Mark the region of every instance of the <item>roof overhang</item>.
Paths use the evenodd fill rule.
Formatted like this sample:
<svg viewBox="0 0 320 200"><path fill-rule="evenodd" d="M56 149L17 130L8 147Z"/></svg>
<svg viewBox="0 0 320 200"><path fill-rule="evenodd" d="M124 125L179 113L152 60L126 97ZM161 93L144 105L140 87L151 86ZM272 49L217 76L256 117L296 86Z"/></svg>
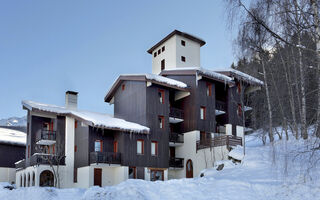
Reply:
<svg viewBox="0 0 320 200"><path fill-rule="evenodd" d="M207 43L203 40L190 34L176 30L175 30L172 32L156 44L147 51L149 54L153 54L151 53L162 44L168 40L173 36L175 35L179 35L186 38L191 40L200 44L200 47L206 44Z"/></svg>
<svg viewBox="0 0 320 200"><path fill-rule="evenodd" d="M158 81L153 79L148 79L146 75L120 75L106 95L104 99L105 102L111 103L114 96L114 95L123 82L124 81L140 81L145 82L150 86L153 84L159 85L165 87L180 91L186 92L190 92L190 89L188 88L183 88L173 85L167 84L163 82Z"/></svg>

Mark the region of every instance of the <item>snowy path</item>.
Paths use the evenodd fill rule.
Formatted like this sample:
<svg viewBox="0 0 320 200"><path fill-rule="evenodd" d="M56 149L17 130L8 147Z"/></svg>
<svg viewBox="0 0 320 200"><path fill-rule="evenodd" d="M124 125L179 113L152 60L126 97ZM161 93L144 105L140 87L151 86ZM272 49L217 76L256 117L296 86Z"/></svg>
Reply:
<svg viewBox="0 0 320 200"><path fill-rule="evenodd" d="M24 188L11 191L0 189L0 200L26 200L30 199L35 200L41 200L48 199L57 200L80 199L90 200L109 199L150 199L154 200L167 199L181 199L186 200L190 199L239 200L270 200L272 199L291 200L298 199L315 200L320 199L320 170L315 168L309 173L314 177L313 181L308 180L305 184L300 174L301 166L293 163L291 158L289 158L288 166L288 176L284 176L284 170L283 153L286 145L289 152L292 150L297 149L302 143L297 144L290 140L285 146L285 141L278 141L275 145L275 150L277 155L275 158L275 164L272 164L272 148L269 146L262 146L259 141L251 138L247 138L247 142L246 155L243 164L235 165L228 165L221 171L217 171L213 169L207 170L204 177L201 178L173 180L162 182L149 182L141 180L129 180L116 186L103 188L93 187L87 190L81 189L65 189L35 188Z"/></svg>

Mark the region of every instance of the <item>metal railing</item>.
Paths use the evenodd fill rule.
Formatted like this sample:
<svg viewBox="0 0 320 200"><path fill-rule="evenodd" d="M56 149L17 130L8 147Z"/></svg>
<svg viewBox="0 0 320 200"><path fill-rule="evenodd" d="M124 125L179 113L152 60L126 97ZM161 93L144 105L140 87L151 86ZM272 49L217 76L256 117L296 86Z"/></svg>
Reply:
<svg viewBox="0 0 320 200"><path fill-rule="evenodd" d="M183 168L184 166L184 159L182 158L170 157L169 162L169 167L176 168Z"/></svg>
<svg viewBox="0 0 320 200"><path fill-rule="evenodd" d="M184 114L183 110L176 108L170 107L170 110L169 117L177 118L182 119L184 119Z"/></svg>
<svg viewBox="0 0 320 200"><path fill-rule="evenodd" d="M197 150L203 149L206 148L217 147L226 145L228 149L231 145L232 146L242 145L242 139L243 138L232 135L226 135L222 136L215 137L212 139L208 139L198 140L196 144Z"/></svg>
<svg viewBox="0 0 320 200"><path fill-rule="evenodd" d="M121 153L115 152L91 152L90 155L90 164L97 163L115 164L121 164Z"/></svg>
<svg viewBox="0 0 320 200"><path fill-rule="evenodd" d="M15 166L16 170L20 170L25 169L25 164L26 166L25 159L24 159L22 160L21 160L15 163Z"/></svg>
<svg viewBox="0 0 320 200"><path fill-rule="evenodd" d="M40 140L56 140L56 131L46 130L41 130L41 135Z"/></svg>
<svg viewBox="0 0 320 200"><path fill-rule="evenodd" d="M184 135L180 133L178 133L170 132L169 135L169 142L178 143L183 143L184 141Z"/></svg>
<svg viewBox="0 0 320 200"><path fill-rule="evenodd" d="M226 111L226 103L222 101L216 100L216 105L215 103L216 107L216 110Z"/></svg>
<svg viewBox="0 0 320 200"><path fill-rule="evenodd" d="M36 153L30 157L30 164L31 166L43 164L41 165L52 165L65 165L65 156L60 156L52 154L38 154Z"/></svg>

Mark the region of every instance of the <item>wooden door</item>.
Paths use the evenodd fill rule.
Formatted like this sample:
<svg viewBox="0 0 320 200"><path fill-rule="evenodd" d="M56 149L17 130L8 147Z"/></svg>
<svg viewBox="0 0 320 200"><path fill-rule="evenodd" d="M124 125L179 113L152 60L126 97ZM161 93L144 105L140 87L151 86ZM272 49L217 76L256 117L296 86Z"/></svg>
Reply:
<svg viewBox="0 0 320 200"><path fill-rule="evenodd" d="M100 168L95 168L94 171L94 185L96 186L100 186L101 188L102 184L102 169Z"/></svg>
<svg viewBox="0 0 320 200"><path fill-rule="evenodd" d="M191 159L189 159L186 164L186 178L193 178L193 164Z"/></svg>

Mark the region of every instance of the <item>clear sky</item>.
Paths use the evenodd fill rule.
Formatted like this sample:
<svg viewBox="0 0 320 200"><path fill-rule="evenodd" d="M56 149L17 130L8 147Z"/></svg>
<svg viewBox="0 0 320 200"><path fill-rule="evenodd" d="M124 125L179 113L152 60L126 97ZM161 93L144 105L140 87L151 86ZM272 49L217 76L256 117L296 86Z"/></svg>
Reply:
<svg viewBox="0 0 320 200"><path fill-rule="evenodd" d="M103 101L104 96L113 83L120 74L137 73L151 73L151 55L146 52L149 48L175 29L193 34L205 40L207 44L201 48L201 63L202 67L211 69L225 67L229 67L234 60L232 35L227 27L227 18L225 6L222 0L161 0L155 1L145 0L87 1L31 0L25 1L12 0L8 1L1 1L0 6L0 103L0 119L15 116L22 116L26 114L21 105L21 100L31 100L39 102L60 105L64 105L64 100L65 91L70 90L79 91L78 107L82 109L113 114L113 108Z"/></svg>

